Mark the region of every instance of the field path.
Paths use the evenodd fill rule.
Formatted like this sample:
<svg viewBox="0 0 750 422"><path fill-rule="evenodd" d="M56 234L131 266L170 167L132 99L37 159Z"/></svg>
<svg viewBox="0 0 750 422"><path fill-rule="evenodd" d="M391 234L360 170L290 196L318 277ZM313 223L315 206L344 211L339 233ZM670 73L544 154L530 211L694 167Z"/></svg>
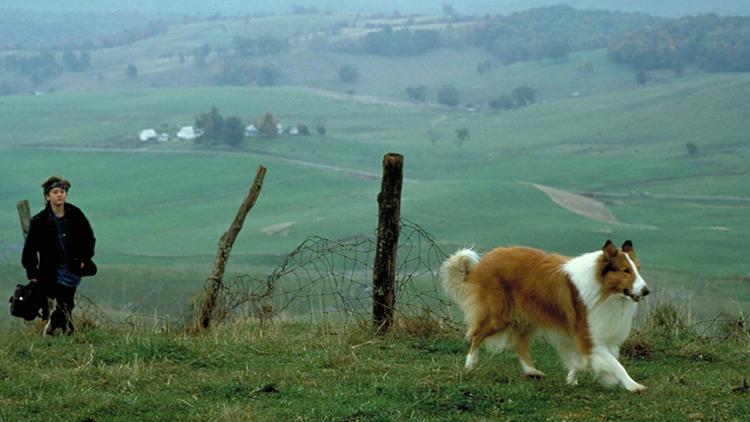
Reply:
<svg viewBox="0 0 750 422"><path fill-rule="evenodd" d="M180 154L189 155L231 155L242 154L262 156L268 157L273 160L301 166L331 171L363 179L376 180L382 180L382 173L368 171L343 167L341 166L294 158L261 150L248 149L239 151L220 151L201 149L194 150L174 149L151 149L147 147L139 148L98 147L90 146L62 146L40 145L27 145L22 147L11 147L14 148L30 148L47 150L70 151L82 151L100 152L123 153L134 154L138 153L145 154L163 154L168 155L172 154L176 155ZM404 177L403 182L419 183L419 180L411 178Z"/></svg>
<svg viewBox="0 0 750 422"><path fill-rule="evenodd" d="M409 108L423 108L444 109L448 109L450 108L439 104L420 102L422 103L396 100L384 97L380 97L365 95L351 95L344 93L316 88L302 87L298 87L299 90L315 94L320 96L343 101L347 101L396 107Z"/></svg>
<svg viewBox="0 0 750 422"><path fill-rule="evenodd" d="M610 223L620 223L619 221L609 209L600 202L590 198L570 192L549 187L541 184L531 183L531 185L543 192L554 202L559 206L569 211L592 220Z"/></svg>

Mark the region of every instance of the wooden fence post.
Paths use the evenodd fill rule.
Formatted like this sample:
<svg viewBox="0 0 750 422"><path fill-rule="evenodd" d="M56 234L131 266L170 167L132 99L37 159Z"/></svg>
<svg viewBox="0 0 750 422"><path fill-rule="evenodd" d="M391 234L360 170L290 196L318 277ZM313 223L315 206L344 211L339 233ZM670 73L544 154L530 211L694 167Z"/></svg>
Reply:
<svg viewBox="0 0 750 422"><path fill-rule="evenodd" d="M396 261L400 223L400 206L403 177L403 155L389 153L384 156L383 163L383 175L380 194L378 195L379 213L379 220L377 232L377 243L375 259L373 267L373 321L380 334L389 331L393 323L393 318L395 302L395 283Z"/></svg>
<svg viewBox="0 0 750 422"><path fill-rule="evenodd" d="M17 202L17 208L19 215L22 233L25 241L28 234L30 223L31 217L30 208L28 200L22 200Z"/></svg>
<svg viewBox="0 0 750 422"><path fill-rule="evenodd" d="M258 168L255 179L248 194L242 203L235 217L228 230L221 236L211 276L208 278L207 283L204 302L201 308L201 313L197 321L196 328L200 330L204 329L208 329L214 316L218 295L221 289L224 272L232 247L248 213L255 203L260 193L264 177L267 169L261 165Z"/></svg>

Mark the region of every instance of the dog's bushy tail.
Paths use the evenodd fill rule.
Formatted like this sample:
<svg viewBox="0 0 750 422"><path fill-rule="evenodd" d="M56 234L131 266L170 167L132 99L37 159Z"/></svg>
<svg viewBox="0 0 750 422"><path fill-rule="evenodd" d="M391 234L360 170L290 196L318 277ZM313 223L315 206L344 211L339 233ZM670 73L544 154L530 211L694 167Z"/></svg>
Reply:
<svg viewBox="0 0 750 422"><path fill-rule="evenodd" d="M446 292L462 310L467 318L471 312L471 293L475 290L473 285L466 282L467 277L476 264L480 259L478 254L470 249L461 249L444 261L440 269L440 273L443 287Z"/></svg>

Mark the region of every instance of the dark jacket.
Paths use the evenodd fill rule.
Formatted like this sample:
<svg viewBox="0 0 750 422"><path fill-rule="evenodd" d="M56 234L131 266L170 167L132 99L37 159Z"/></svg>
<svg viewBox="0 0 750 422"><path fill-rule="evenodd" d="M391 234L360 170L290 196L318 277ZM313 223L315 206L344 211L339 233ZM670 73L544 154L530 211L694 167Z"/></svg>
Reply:
<svg viewBox="0 0 750 422"><path fill-rule="evenodd" d="M41 283L48 285L56 282L58 264L59 266L57 227L53 217L51 206L48 204L41 212L32 217L22 255L22 263L26 271L28 279L36 279ZM70 270L81 276L90 275L89 271L96 268L91 260L94 255L95 239L93 231L86 217L80 209L71 204L67 203L63 206L65 211L63 218L66 233L67 245L66 249ZM80 262L85 263L85 267L81 275Z"/></svg>

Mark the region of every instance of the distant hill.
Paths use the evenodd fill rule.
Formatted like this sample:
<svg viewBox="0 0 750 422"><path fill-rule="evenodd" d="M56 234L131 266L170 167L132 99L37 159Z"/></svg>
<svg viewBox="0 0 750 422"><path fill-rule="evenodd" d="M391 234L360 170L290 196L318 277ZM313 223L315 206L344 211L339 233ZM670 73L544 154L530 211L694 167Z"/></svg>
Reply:
<svg viewBox="0 0 750 422"><path fill-rule="evenodd" d="M627 12L640 12L665 17L677 17L697 14L714 13L725 16L741 15L745 16L750 15L750 2L743 0L632 0L626 1L618 0L509 0L496 2L501 3L509 10L522 10L534 7L563 4L582 9L596 9L615 10Z"/></svg>
<svg viewBox="0 0 750 422"><path fill-rule="evenodd" d="M148 37L163 31L166 23L176 22L175 18L160 17L158 21L154 16L131 11L125 12L92 13L88 12L69 12L65 14L16 10L4 13L0 10L0 49L62 49L72 45L80 49L90 49L124 44Z"/></svg>
<svg viewBox="0 0 750 422"><path fill-rule="evenodd" d="M448 84L460 91L459 103L475 106L499 99L516 88L534 82L541 98L548 99L630 88L622 76L635 59L641 60L641 38L660 39L647 34L671 33L695 26L692 22L738 22L742 31L746 30L748 17L720 18L713 14L695 18L667 19L641 13L575 9L569 6L548 6L511 14L454 17L444 15L409 17L324 13L234 17L205 16L138 21L138 15L131 15L132 30L114 26L115 35L106 35L102 24L87 32L65 31L68 16L85 26L87 13L68 14L28 13L41 25L46 22L52 35L38 29L39 38L26 37L23 45L0 45L0 96L26 92L126 89L150 87L223 85L244 86L297 86L404 100L412 96L404 92L422 87L421 101L434 102L440 89ZM543 61L560 62L560 71L574 78L538 77L539 66L532 66L517 76L504 67L515 62ZM678 77L696 67L714 71L745 70L742 66L726 67L703 66L703 59L679 62ZM726 56L727 49L712 48L711 64L729 56L733 62L744 62L746 55ZM653 50L646 44L648 57L672 57L661 53L662 42ZM354 69L357 77L345 81L340 72L344 68ZM640 70L670 68L666 65L633 66ZM610 62L603 53L608 46L613 52ZM121 14L91 15L113 19ZM0 25L0 40L8 26ZM661 77L655 73L650 80L655 83ZM743 36L734 44L742 45ZM65 22L59 26L48 23Z"/></svg>

